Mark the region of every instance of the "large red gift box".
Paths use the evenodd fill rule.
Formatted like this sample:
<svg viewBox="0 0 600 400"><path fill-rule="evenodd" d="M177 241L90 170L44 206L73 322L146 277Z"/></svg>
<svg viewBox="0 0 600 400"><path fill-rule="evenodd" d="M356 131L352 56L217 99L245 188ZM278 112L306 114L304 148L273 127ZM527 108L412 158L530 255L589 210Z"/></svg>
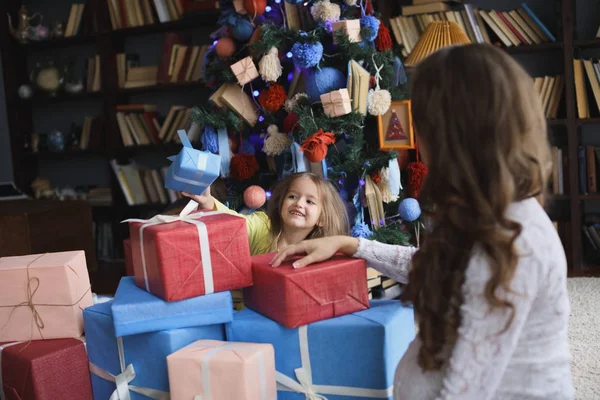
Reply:
<svg viewBox="0 0 600 400"><path fill-rule="evenodd" d="M65 399L92 400L92 393L87 354L84 343L77 339L50 339L24 342L18 344L0 343L0 372L2 387L6 400L50 400Z"/></svg>
<svg viewBox="0 0 600 400"><path fill-rule="evenodd" d="M326 261L295 270L291 265L293 260L283 263L280 267L274 268L269 265L269 261L273 259L274 253L252 257L253 287L245 288L243 294L246 307L258 312L289 328L294 328L321 320L332 318L369 308L366 267L365 260L337 255Z"/></svg>
<svg viewBox="0 0 600 400"><path fill-rule="evenodd" d="M159 216L144 223L130 221L130 231L131 247L136 285L167 301L176 301L212 293L238 289L252 285L251 261L246 222L243 218L220 212L208 212L189 215L182 220L169 216ZM161 219L174 222L160 222Z"/></svg>

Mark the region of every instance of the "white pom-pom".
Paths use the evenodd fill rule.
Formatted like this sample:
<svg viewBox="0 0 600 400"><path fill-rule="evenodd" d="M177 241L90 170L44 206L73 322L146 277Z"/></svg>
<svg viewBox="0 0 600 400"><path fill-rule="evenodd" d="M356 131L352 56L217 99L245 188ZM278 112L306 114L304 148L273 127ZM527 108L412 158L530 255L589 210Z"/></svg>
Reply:
<svg viewBox="0 0 600 400"><path fill-rule="evenodd" d="M294 95L291 99L286 100L284 104L284 109L289 113L291 113L301 99L308 99L308 95L306 93L302 92L303 93L298 93Z"/></svg>
<svg viewBox="0 0 600 400"><path fill-rule="evenodd" d="M263 56L259 63L259 71L263 80L266 82L274 82L278 80L282 73L282 67L278 55L278 51L276 47L272 47L267 54Z"/></svg>
<svg viewBox="0 0 600 400"><path fill-rule="evenodd" d="M345 0L345 3L349 6L355 6L357 4L357 0Z"/></svg>
<svg viewBox="0 0 600 400"><path fill-rule="evenodd" d="M331 3L330 0L322 0L317 3L311 7L311 14L315 21L322 23L329 22L335 22L339 20L341 14L341 10L339 4Z"/></svg>
<svg viewBox="0 0 600 400"><path fill-rule="evenodd" d="M266 155L270 156L274 156L279 154L291 145L292 141L290 137L286 134L280 133L276 125L270 125L267 129L267 137L265 140L262 150Z"/></svg>
<svg viewBox="0 0 600 400"><path fill-rule="evenodd" d="M369 114L376 116L385 114L389 109L391 105L391 94L386 90L376 90L370 89L368 96L368 110Z"/></svg>

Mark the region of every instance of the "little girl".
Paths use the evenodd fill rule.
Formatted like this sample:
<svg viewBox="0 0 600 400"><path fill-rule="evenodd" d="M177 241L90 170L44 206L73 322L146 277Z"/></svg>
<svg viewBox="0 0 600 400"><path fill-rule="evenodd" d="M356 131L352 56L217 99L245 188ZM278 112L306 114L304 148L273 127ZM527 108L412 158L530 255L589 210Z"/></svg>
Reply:
<svg viewBox="0 0 600 400"><path fill-rule="evenodd" d="M240 216L246 219L249 237L251 254L255 255L274 252L307 239L318 238L335 235L348 235L349 226L346 208L343 202L333 185L315 173L304 172L289 175L274 186L271 197L267 206L267 213L261 212L255 212L249 215L242 215L232 210L211 196L210 187L201 195L182 194L198 202L198 209L216 210Z"/></svg>

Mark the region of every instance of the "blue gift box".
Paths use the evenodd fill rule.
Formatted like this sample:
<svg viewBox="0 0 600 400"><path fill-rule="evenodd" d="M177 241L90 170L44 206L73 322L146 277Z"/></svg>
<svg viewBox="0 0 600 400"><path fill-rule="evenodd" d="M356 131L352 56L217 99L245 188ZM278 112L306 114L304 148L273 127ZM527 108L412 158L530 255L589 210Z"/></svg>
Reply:
<svg viewBox="0 0 600 400"><path fill-rule="evenodd" d="M167 302L136 286L134 277L123 277L120 282L112 306L112 313L116 336L124 336L170 329L193 327L226 323L233 319L233 304L230 292L221 292L174 302Z"/></svg>
<svg viewBox="0 0 600 400"><path fill-rule="evenodd" d="M235 314L233 322L226 325L228 341L267 343L273 344L275 352L279 400L305 400L305 393L319 394L330 400L392 399L394 376L396 367L415 335L413 309L402 306L398 301L372 301L370 309L332 319L317 322L295 329L289 329L247 308Z"/></svg>
<svg viewBox="0 0 600 400"><path fill-rule="evenodd" d="M193 148L184 130L178 130L178 134L183 147L179 154L175 156L169 157L172 162L167 172L165 182L165 188L173 190L186 192L199 195L218 178L220 172L221 164L220 156L206 151L201 151Z"/></svg>
<svg viewBox="0 0 600 400"><path fill-rule="evenodd" d="M84 324L94 399L109 399L115 390L129 391L132 400L153 399L161 400L168 399L169 384L166 357L178 350L200 339L224 340L224 328L222 324L149 333L116 338L111 310L111 301L88 307L83 312ZM119 389L114 381L121 382Z"/></svg>

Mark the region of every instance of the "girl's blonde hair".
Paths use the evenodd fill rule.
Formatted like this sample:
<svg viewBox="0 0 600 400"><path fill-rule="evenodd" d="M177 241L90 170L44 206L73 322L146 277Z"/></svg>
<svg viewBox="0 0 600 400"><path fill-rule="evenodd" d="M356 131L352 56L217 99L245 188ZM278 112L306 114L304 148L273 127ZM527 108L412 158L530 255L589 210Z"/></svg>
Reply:
<svg viewBox="0 0 600 400"><path fill-rule="evenodd" d="M429 56L415 70L412 89L412 117L417 137L425 151L429 173L422 187L421 198L435 205L429 213L433 220L433 227L423 240L421 248L414 257L408 285L402 296L404 300L412 302L419 317L419 334L422 344L419 355L419 364L425 370L438 370L445 360L441 355L445 347L455 342L461 321L460 308L464 301L461 289L465 279L465 272L475 246L484 250L492 276L486 285L484 295L491 308L506 307L514 311L514 305L497 294L497 289L509 290L518 260L515 242L522 229L521 224L507 218L505 212L511 202L536 197L543 203L547 180L552 167L545 117L531 77L506 53L492 46L479 44L446 48Z"/></svg>
<svg viewBox="0 0 600 400"><path fill-rule="evenodd" d="M310 179L318 188L320 201L322 208L320 218L320 224L314 227L313 231L308 235L306 239L310 239L336 235L347 235L349 231L349 222L346 208L335 187L329 182L322 177L316 174L308 172L302 172L289 175L275 185L272 190L272 195L268 203L267 210L267 214L270 220L271 231L272 237L277 238L282 230L281 207L292 183L298 179Z"/></svg>

